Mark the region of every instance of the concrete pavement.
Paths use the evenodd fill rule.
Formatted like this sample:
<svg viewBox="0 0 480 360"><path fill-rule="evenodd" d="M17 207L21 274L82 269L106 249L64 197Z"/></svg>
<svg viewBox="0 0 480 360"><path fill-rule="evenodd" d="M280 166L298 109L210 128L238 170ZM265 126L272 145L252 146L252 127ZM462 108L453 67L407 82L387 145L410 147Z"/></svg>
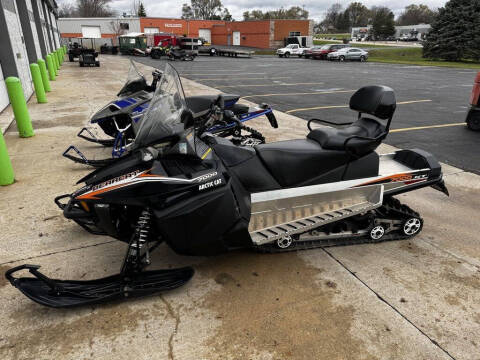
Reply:
<svg viewBox="0 0 480 360"><path fill-rule="evenodd" d="M154 255L152 268L177 267L192 263L197 273L189 284L174 291L142 299L70 310L54 310L34 304L0 277L0 359L346 359L480 359L480 258L479 223L475 216L480 206L480 176L447 166L444 170L451 197L429 188L400 196L401 200L420 212L425 220L423 233L409 241L330 248L275 255L264 255L242 251L209 258L181 257L162 246ZM79 68L77 63L65 63L49 97L49 104L29 104L37 136L27 139L19 139L12 128L5 136L16 174L16 184L0 188L0 268L2 273L10 267L24 263L40 264L45 273L59 278L90 279L117 273L126 246L107 237L90 235L64 217L52 201L55 196L73 191L75 181L91 170L62 158L59 154L71 143L79 145L90 155L109 156L104 149L75 138L80 126L86 124L91 115L114 96L127 76L128 62L124 57L102 56L100 68ZM272 129L266 119L256 119L248 123L266 135L268 141L302 137L307 133L305 120L278 112L279 129ZM183 84L187 95L212 93L216 90L186 79ZM393 147L383 146L381 152L391 151ZM144 66L146 75L152 70Z"/></svg>

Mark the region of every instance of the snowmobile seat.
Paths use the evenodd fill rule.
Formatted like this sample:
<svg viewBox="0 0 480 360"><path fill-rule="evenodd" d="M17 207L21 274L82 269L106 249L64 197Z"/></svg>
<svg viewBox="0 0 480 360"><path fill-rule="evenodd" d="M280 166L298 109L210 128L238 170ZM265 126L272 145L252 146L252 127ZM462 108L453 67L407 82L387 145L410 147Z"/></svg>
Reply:
<svg viewBox="0 0 480 360"><path fill-rule="evenodd" d="M351 157L348 152L341 150L335 150L323 149L317 141L310 139L301 139L299 140L290 140L258 145L254 147L258 156L262 161L264 165L282 187L304 186L346 180L364 177L377 176L379 163L378 155L374 152L351 161Z"/></svg>
<svg viewBox="0 0 480 360"><path fill-rule="evenodd" d="M201 96L196 96L186 97L186 102L187 106L193 113L195 117L199 117L204 115L210 110L213 103L218 97L218 95L203 95ZM229 94L223 94L224 104L225 102L225 108L227 109L234 105L239 99L239 95Z"/></svg>
<svg viewBox="0 0 480 360"><path fill-rule="evenodd" d="M394 92L391 88L384 86L367 86L360 89L351 96L350 103L350 108L359 113L357 121L344 128L335 128L327 127L315 129L310 129L310 122L316 120L320 122L327 122L322 120L312 119L309 123L310 132L306 138L316 141L324 150L330 150L345 151L357 157L365 155L375 150L382 141L388 134L391 122L396 106L396 101ZM362 117L362 114L368 114L380 119L378 120L366 117ZM382 120L387 120L386 124L382 124Z"/></svg>

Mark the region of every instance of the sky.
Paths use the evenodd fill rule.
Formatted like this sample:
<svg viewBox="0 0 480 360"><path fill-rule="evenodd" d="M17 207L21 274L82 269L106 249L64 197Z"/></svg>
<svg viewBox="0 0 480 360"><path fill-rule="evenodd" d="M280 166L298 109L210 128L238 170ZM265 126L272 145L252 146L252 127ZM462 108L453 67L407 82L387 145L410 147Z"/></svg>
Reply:
<svg viewBox="0 0 480 360"><path fill-rule="evenodd" d="M354 0L299 0L295 1L289 0L222 0L223 5L227 8L236 20L243 20L243 11L258 9L263 11L277 9L281 7L288 8L292 6L302 6L309 11L309 18L318 21L322 19L326 10L336 1L345 7ZM179 18L181 15L182 4L190 0L143 0L146 10L148 16L159 17L170 17ZM447 0L398 0L394 1L388 0L356 0L361 2L368 7L373 6L387 6L398 16L406 6L413 3L418 4L422 3L427 5L432 8L442 7ZM111 7L121 15L124 12L129 13L132 7L133 0L113 0ZM56 0L59 5L63 2L74 2L74 0Z"/></svg>

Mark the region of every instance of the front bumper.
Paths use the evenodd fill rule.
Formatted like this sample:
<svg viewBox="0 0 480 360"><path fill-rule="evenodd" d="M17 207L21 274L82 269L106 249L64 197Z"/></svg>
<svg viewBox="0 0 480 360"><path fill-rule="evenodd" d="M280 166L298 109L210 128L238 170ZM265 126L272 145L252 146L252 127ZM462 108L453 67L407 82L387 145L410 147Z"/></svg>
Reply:
<svg viewBox="0 0 480 360"><path fill-rule="evenodd" d="M70 194L66 194L56 197L54 201L56 204L63 212L64 217L74 221L88 232L95 235L109 235L98 226L98 218L96 214L92 208L90 211L86 211L84 207L79 203L81 202L77 200ZM67 203L64 202L65 199L69 199Z"/></svg>

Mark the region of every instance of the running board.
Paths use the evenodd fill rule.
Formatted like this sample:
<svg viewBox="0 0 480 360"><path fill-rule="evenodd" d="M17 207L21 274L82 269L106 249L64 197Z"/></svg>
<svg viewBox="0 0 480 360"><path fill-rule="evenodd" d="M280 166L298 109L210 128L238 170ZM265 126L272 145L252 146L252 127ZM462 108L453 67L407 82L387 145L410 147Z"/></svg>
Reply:
<svg viewBox="0 0 480 360"><path fill-rule="evenodd" d="M372 210L381 206L383 201L383 184L374 185L331 192L318 193L318 185L299 188L272 191L261 193L252 194L252 209L249 230L254 245L264 245L291 235L300 234L315 228Z"/></svg>

